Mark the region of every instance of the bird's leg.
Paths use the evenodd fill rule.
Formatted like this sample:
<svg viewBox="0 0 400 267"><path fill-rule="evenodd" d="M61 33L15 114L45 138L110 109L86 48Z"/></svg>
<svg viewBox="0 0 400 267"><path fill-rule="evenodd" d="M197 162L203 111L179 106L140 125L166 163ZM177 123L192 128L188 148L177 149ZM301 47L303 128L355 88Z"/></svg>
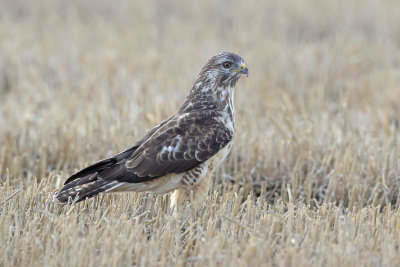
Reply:
<svg viewBox="0 0 400 267"><path fill-rule="evenodd" d="M204 205L204 202L207 197L210 185L211 179L211 173L207 173L205 177L197 184L189 189L187 188L182 188L176 189L173 193L171 197L171 202L170 206L174 211L175 214L180 214L190 216L188 215L193 215L200 211Z"/></svg>

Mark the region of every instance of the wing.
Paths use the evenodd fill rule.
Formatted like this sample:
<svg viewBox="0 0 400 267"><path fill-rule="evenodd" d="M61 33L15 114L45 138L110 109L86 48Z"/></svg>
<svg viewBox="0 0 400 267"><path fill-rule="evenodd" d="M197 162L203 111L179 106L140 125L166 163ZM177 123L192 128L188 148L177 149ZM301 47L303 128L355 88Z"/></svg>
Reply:
<svg viewBox="0 0 400 267"><path fill-rule="evenodd" d="M155 127L148 132L145 136L140 139L129 149L114 156L100 161L95 163L76 173L66 180L64 184L65 185L77 179L103 171L125 163L128 158L133 154L136 149L152 135L172 118L168 118L170 119L165 120Z"/></svg>
<svg viewBox="0 0 400 267"><path fill-rule="evenodd" d="M97 176L101 179L108 180L115 180L121 182L138 183L152 180L170 173L179 173L187 171L195 167L210 158L231 141L234 133L212 117L209 111L204 111L181 116L170 120L156 131L145 141L125 160L99 172Z"/></svg>
<svg viewBox="0 0 400 267"><path fill-rule="evenodd" d="M179 173L187 171L195 167L213 156L233 139L233 132L215 119L216 113L209 111L200 111L193 113L172 117L151 130L148 134L138 141L129 149L115 156L96 163L84 169L70 177L64 184L68 184L80 178L95 175L95 179L110 180L121 182L138 183L152 180L170 173Z"/></svg>

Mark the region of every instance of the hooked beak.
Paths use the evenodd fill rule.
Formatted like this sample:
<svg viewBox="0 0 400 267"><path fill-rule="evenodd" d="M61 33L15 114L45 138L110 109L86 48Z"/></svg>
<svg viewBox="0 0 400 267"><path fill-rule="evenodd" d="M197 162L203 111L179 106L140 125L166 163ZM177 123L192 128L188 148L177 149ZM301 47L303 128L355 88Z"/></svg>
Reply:
<svg viewBox="0 0 400 267"><path fill-rule="evenodd" d="M249 73L248 69L244 63L242 63L239 67L238 69L232 71L237 72L242 74L246 74L248 78L248 73Z"/></svg>

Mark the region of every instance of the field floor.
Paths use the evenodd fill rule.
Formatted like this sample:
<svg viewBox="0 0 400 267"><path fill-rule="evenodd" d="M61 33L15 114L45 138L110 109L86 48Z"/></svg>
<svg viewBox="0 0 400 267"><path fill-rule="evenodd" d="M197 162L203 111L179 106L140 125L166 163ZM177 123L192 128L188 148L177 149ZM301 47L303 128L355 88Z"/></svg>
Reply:
<svg viewBox="0 0 400 267"><path fill-rule="evenodd" d="M308 1L283 0L213 1L118 1L4 0L0 2L0 266L400 266L400 2L392 0ZM170 195L156 196L146 193L127 193L102 195L76 205L62 205L53 201L53 195L70 175L91 163L124 150L162 120L172 115L184 100L206 59L222 51L233 51L245 59L250 72L248 77L242 77L237 86L235 103L236 129L232 151L217 173L202 211L193 216L174 216L169 206Z"/></svg>

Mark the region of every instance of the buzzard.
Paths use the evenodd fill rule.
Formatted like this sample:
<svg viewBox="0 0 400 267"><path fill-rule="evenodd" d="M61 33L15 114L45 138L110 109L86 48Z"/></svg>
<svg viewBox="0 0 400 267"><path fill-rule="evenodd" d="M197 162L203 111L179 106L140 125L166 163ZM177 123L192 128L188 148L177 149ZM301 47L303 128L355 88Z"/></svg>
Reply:
<svg viewBox="0 0 400 267"><path fill-rule="evenodd" d="M102 192L139 191L149 191L156 194L163 194L173 190L171 205L179 209L186 206L188 202L201 205L208 192L212 173L223 161L231 150L234 131L234 96L235 86L242 74L248 75L248 70L243 59L234 53L223 52L209 59L201 70L189 94L175 115L163 121L134 143L132 147L125 151L112 157L100 161L76 173L66 180L63 187L54 195L60 202L65 203L70 199L78 202L94 196Z"/></svg>

